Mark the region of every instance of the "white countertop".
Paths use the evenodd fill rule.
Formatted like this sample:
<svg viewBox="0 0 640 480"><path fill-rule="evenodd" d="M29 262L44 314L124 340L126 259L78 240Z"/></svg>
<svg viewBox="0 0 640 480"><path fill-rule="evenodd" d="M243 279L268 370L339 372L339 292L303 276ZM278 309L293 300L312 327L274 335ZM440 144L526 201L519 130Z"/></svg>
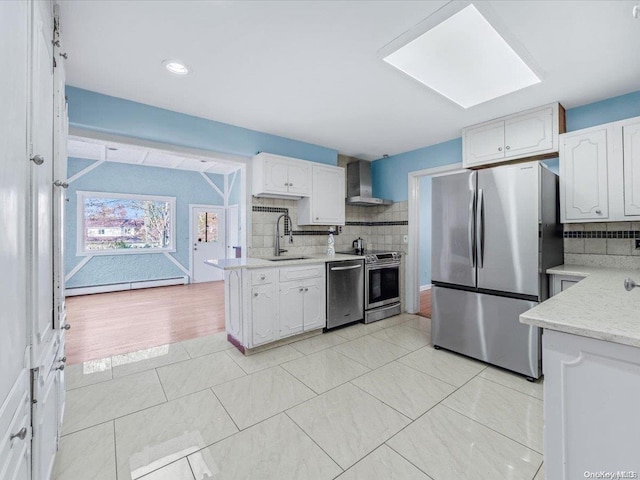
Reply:
<svg viewBox="0 0 640 480"><path fill-rule="evenodd" d="M628 276L640 283L640 270L628 269L612 269L573 265L563 265L546 270L550 274L585 277L579 283L560 293L519 316L522 323L558 331L632 346L640 347L640 287L629 292L624 289L623 282Z"/></svg>
<svg viewBox="0 0 640 480"><path fill-rule="evenodd" d="M334 261L355 260L364 260L363 256L343 254L336 254L333 256L308 254L310 255L300 255L306 257L303 259L296 259L280 261L272 261L267 258L259 258L253 257L247 258L217 259L206 260L205 263L211 266L225 270L245 269L268 268L323 263ZM286 254L279 257L268 257L271 258L279 258L286 259Z"/></svg>

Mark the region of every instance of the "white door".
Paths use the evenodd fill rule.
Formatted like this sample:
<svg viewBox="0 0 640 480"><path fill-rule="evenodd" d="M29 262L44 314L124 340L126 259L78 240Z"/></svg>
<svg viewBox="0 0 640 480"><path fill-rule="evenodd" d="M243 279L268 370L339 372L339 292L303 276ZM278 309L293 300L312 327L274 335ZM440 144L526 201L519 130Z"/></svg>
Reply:
<svg viewBox="0 0 640 480"><path fill-rule="evenodd" d="M191 282L195 283L224 280L223 270L204 264L205 260L227 258L226 250L225 223L225 207L207 206L191 206L191 237L192 269Z"/></svg>
<svg viewBox="0 0 640 480"><path fill-rule="evenodd" d="M625 202L624 207L624 214L630 216L636 216L640 215L640 122L623 126L623 146L624 168L624 198Z"/></svg>
<svg viewBox="0 0 640 480"><path fill-rule="evenodd" d="M239 205L233 205L226 208L226 247L227 253L226 258L236 258L236 248L240 248L239 213Z"/></svg>
<svg viewBox="0 0 640 480"><path fill-rule="evenodd" d="M491 123L491 124L467 130L463 133L464 149L464 160L465 166L469 165L482 164L490 161L504 158L504 122Z"/></svg>
<svg viewBox="0 0 640 480"><path fill-rule="evenodd" d="M3 40L0 44L0 58L10 66L0 77L0 90L3 94L0 116L0 204L3 225L0 229L0 263L2 270L0 277L0 303L2 310L0 317L0 477L18 480L30 479L31 453L31 442L30 413L31 409L29 359L27 353L29 329L27 307L28 290L27 285L27 248L29 227L25 220L28 216L28 192L29 164L27 148L28 44L29 4L25 2L5 2L0 2L0 30L3 34Z"/></svg>
<svg viewBox="0 0 640 480"><path fill-rule="evenodd" d="M295 334L303 332L304 287L296 282L280 283L279 300L279 325L280 337L283 338Z"/></svg>
<svg viewBox="0 0 640 480"><path fill-rule="evenodd" d="M251 305L252 309L252 345L255 346L275 340L276 336L277 316L276 318L277 300L275 294L275 288L273 284L257 286L252 287Z"/></svg>
<svg viewBox="0 0 640 480"><path fill-rule="evenodd" d="M608 206L608 157L607 138L609 133L606 127L591 132L580 134L563 136L560 145L560 180L563 221L568 220L605 220L609 217Z"/></svg>
<svg viewBox="0 0 640 480"><path fill-rule="evenodd" d="M313 203L312 221L327 224L339 224L344 223L345 217L344 170L333 167L313 166Z"/></svg>
<svg viewBox="0 0 640 480"><path fill-rule="evenodd" d="M47 343L51 341L53 336L53 237L52 211L53 179L53 130L54 120L53 69L53 26L51 4L44 2L33 2L32 68L31 133L32 154L39 157L38 162L31 163L32 233L33 263L31 284L34 300L34 329L32 333L32 356L35 367L48 347Z"/></svg>
<svg viewBox="0 0 640 480"><path fill-rule="evenodd" d="M312 282L306 284L304 294L304 305L303 309L304 313L304 331L309 331L326 326L325 303L325 293L324 278L319 278Z"/></svg>
<svg viewBox="0 0 640 480"><path fill-rule="evenodd" d="M505 157L518 156L526 155L528 153L553 149L553 106L527 115L519 116L510 120L505 121L504 139L505 145Z"/></svg>

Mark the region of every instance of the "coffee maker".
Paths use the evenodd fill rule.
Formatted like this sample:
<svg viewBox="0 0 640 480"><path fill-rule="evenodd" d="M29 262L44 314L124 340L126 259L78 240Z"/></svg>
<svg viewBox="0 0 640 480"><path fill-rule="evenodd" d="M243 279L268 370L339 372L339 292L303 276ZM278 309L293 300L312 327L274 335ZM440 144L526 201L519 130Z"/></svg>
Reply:
<svg viewBox="0 0 640 480"><path fill-rule="evenodd" d="M357 239L353 241L352 246L355 250L356 255L360 255L364 254L365 246L364 240L362 238L358 237Z"/></svg>

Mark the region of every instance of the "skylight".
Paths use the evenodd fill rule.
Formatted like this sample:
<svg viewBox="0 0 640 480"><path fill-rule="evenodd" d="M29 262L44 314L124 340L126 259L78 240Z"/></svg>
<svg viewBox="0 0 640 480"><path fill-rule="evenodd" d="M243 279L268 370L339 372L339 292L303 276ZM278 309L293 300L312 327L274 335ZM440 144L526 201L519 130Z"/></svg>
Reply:
<svg viewBox="0 0 640 480"><path fill-rule="evenodd" d="M538 83L540 79L476 8L473 4L464 8L402 47L382 59L407 74L464 108L468 108Z"/></svg>

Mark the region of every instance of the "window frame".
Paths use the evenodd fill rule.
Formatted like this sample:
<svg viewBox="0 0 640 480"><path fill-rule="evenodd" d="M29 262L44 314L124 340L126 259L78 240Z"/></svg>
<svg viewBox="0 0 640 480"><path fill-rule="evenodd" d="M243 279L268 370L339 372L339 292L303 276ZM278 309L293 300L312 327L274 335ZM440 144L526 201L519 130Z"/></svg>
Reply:
<svg viewBox="0 0 640 480"><path fill-rule="evenodd" d="M116 255L148 254L169 253L176 253L176 231L177 227L176 220L176 197L157 195L147 195L123 193L100 192L90 191L77 191L76 214L76 256ZM91 250L86 248L84 235L85 231L85 219L84 202L85 198L103 198L116 199L157 201L166 202L170 203L170 226L171 224L169 239L170 245L166 248L160 248L156 247L150 248L123 249L101 250Z"/></svg>

